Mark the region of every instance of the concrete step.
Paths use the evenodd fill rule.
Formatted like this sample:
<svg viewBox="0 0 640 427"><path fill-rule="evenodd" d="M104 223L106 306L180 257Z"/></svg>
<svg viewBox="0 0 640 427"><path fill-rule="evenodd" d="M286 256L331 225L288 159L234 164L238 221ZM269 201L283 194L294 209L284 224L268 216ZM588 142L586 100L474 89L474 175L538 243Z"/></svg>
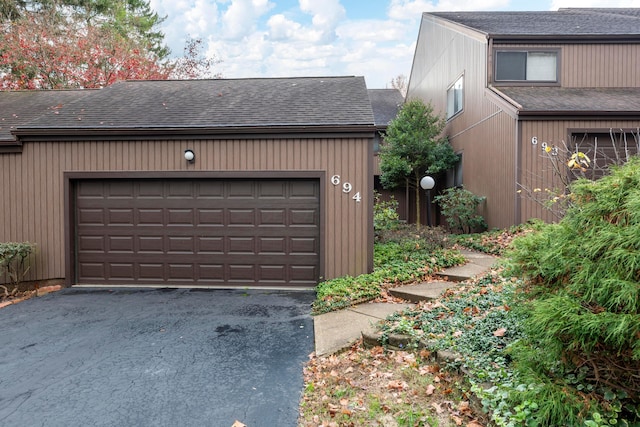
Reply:
<svg viewBox="0 0 640 427"><path fill-rule="evenodd" d="M408 301L415 302L430 300L434 300L440 297L442 293L449 289L458 285L457 283L449 281L433 281L431 282L424 282L417 284L398 287L389 289L388 292L394 296Z"/></svg>

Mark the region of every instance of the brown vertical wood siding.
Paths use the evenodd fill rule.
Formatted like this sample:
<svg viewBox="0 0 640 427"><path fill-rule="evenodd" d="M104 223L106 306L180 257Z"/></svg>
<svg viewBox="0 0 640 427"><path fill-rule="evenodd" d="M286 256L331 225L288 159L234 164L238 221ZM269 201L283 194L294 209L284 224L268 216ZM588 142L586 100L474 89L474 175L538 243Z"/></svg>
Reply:
<svg viewBox="0 0 640 427"><path fill-rule="evenodd" d="M638 63L640 63L640 45L636 44L551 44L547 45L531 44L501 44L495 43L494 49L506 48L511 49L521 48L527 50L538 48L549 49L560 48L560 82L563 87L573 88L582 87L640 87L640 75L637 71ZM494 64L490 62L489 67L492 74Z"/></svg>
<svg viewBox="0 0 640 427"><path fill-rule="evenodd" d="M43 142L26 142L22 154L0 154L1 201L0 214L0 241L30 241L37 244L37 256L27 279L36 280L65 277L65 231L64 172L115 171L184 171L187 178L190 171L324 171L326 176L324 199L320 201L324 220L324 270L321 274L323 278L332 278L347 274L355 275L367 272L370 265L370 231L372 166L369 161L371 140L367 138L318 138L310 139L182 140ZM188 164L182 154L187 147L195 151L196 163ZM332 175L340 175L341 186L333 186L329 181ZM354 188L350 193L343 193L341 184L348 181ZM363 200L359 204L351 198L359 191Z"/></svg>
<svg viewBox="0 0 640 427"><path fill-rule="evenodd" d="M408 92L408 98L419 98L432 104L436 113L446 117L446 90L459 76L464 75L464 104L463 111L448 121L446 132L455 150L463 155L463 183L465 188L476 194L487 198L484 214L490 228L511 226L516 220L515 201L515 173L516 127L512 109L486 88L488 47L486 39L462 27L443 24L428 16L423 16Z"/></svg>
<svg viewBox="0 0 640 427"><path fill-rule="evenodd" d="M552 146L557 146L562 148L569 138L568 133L570 129L579 129L592 132L601 132L608 133L610 128L617 129L638 129L640 125L640 120L627 121L623 120L610 121L592 120L555 120L553 121L522 121L521 126L521 166L518 172L518 182L530 190L539 189L536 193L536 199L540 198L544 199L547 189L552 190L556 188L561 188L561 183L556 174L548 155L542 154L542 143L545 142ZM521 201L520 221L523 222L531 218L539 218L549 221L555 221L559 218L554 215L540 203L524 192L518 195ZM564 168L565 159L558 158L559 167ZM538 145L532 145L532 137L537 137Z"/></svg>

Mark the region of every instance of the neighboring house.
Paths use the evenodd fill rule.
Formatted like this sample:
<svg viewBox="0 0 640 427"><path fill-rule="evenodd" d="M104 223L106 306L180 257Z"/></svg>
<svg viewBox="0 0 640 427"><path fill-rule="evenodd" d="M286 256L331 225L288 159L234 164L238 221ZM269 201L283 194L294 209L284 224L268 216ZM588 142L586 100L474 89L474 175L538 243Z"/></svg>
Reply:
<svg viewBox="0 0 640 427"><path fill-rule="evenodd" d="M415 211L408 206L409 200L407 188L398 188L391 190L384 189L380 182L380 176L381 174L379 156L378 155L380 147L384 140L384 134L388 125L397 115L401 107L404 102L404 98L398 89L369 89L368 91L373 112L376 129L376 135L374 141L374 155L373 160L374 182L374 189L379 193L382 200L389 200L392 196L398 203L398 212L400 220L405 221L409 221L409 215Z"/></svg>
<svg viewBox="0 0 640 427"><path fill-rule="evenodd" d="M490 228L510 226L534 217L553 220L554 216L539 203L526 196L527 190L544 192L559 185L549 157L561 153L564 146L593 154L597 142L599 149L637 152L637 133L640 126L640 75L637 71L640 63L640 9L562 9L554 12L452 12L423 14L408 89L407 99L419 98L432 103L436 112L447 117L446 132L454 148L461 156L461 166L450 180L479 195L486 197L485 215ZM618 141L613 145L610 134ZM550 147L550 153L543 152L545 147ZM567 160L559 157L561 165Z"/></svg>
<svg viewBox="0 0 640 427"><path fill-rule="evenodd" d="M329 77L176 81L124 81L100 90L70 91L0 92L0 233L0 241L29 241L37 244L37 253L27 280L65 279L67 285L136 285L290 288L312 288L322 279L368 272L373 269L373 170L373 140L376 129L363 77Z"/></svg>

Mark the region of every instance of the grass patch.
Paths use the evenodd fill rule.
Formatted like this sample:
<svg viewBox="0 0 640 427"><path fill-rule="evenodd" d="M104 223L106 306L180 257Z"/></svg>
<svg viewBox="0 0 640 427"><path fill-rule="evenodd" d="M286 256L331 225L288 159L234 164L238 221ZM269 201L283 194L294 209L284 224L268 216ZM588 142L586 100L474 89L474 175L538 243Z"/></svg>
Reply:
<svg viewBox="0 0 640 427"><path fill-rule="evenodd" d="M306 387L301 401L299 426L360 426L393 425L409 427L422 426L452 426L457 424L451 417L457 417L460 421L473 419L471 408L464 396L454 391L455 382L459 380L453 373L440 372L439 368L431 363L428 352L418 353L391 351L378 347L366 350L354 345L350 350L337 355L312 359L304 369Z"/></svg>

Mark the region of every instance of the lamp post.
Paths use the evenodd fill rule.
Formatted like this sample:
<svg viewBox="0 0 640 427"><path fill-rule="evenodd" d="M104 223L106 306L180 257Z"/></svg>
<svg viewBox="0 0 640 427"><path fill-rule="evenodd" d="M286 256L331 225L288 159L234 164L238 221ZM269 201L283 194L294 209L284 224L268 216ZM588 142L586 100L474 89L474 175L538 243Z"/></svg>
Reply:
<svg viewBox="0 0 640 427"><path fill-rule="evenodd" d="M427 224L430 228L432 226L431 213L431 191L435 185L435 180L430 176L423 176L420 181L420 185L422 189L426 190L427 196Z"/></svg>

